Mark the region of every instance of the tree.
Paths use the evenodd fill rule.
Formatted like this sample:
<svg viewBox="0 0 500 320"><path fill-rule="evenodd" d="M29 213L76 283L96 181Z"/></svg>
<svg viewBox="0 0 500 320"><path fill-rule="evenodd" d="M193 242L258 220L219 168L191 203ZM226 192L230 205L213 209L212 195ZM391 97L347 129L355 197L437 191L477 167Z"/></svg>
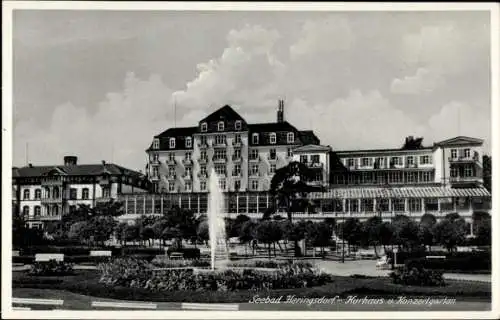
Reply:
<svg viewBox="0 0 500 320"><path fill-rule="evenodd" d="M80 221L73 224L72 224L69 230L68 234L68 238L71 239L87 240L89 237L89 232L88 223L85 221Z"/></svg>
<svg viewBox="0 0 500 320"><path fill-rule="evenodd" d="M427 213L422 216L419 224L419 228L418 237L420 241L423 245L428 246L430 251L431 246L435 243L433 231L433 229L437 221L436 217L431 214Z"/></svg>
<svg viewBox="0 0 500 320"><path fill-rule="evenodd" d="M473 227L473 232L476 237L476 240L479 245L491 245L491 216L488 212L477 211L473 213L472 219Z"/></svg>
<svg viewBox="0 0 500 320"><path fill-rule="evenodd" d="M175 206L164 215L163 218L166 222L164 223L170 228L172 228L172 232L166 234L172 235L175 234L176 246L178 248L182 248L182 239L196 239L197 235L197 226L199 222L196 218L193 212L189 210L184 210L177 206ZM167 238L161 237L165 240Z"/></svg>
<svg viewBox="0 0 500 320"><path fill-rule="evenodd" d="M202 241L207 245L207 244L209 240L209 226L207 221L202 221L204 222L199 223L197 229L197 238Z"/></svg>
<svg viewBox="0 0 500 320"><path fill-rule="evenodd" d="M407 138L406 136L405 142L402 148L402 149L407 150L412 150L421 149L423 146L422 147L423 137L415 138L412 136L408 136Z"/></svg>
<svg viewBox="0 0 500 320"><path fill-rule="evenodd" d="M387 222L383 222L380 227L379 235L380 237L380 242L383 246L384 247L384 251L386 251L386 246L391 244L393 243L394 235L394 229L391 223Z"/></svg>
<svg viewBox="0 0 500 320"><path fill-rule="evenodd" d="M366 220L363 226L363 232L365 236L366 240L368 244L373 246L375 255L378 259L377 245L382 244L380 243L381 237L382 223L382 219L377 216L373 216Z"/></svg>
<svg viewBox="0 0 500 320"><path fill-rule="evenodd" d="M333 226L324 222L317 223L313 223L309 225L307 232L309 240L313 247L321 247L321 254L324 255L324 247L329 246L331 243L333 231Z"/></svg>
<svg viewBox="0 0 500 320"><path fill-rule="evenodd" d="M115 229L118 224L114 217L110 216L96 216L86 223L89 229L90 229L89 234L89 238L92 237L94 242L99 243L103 246L105 241L109 240Z"/></svg>
<svg viewBox="0 0 500 320"><path fill-rule="evenodd" d="M274 205L271 208L281 208L286 211L288 220L292 221L292 216L293 212L303 212L310 207L310 202L307 196L309 193L323 191L323 187L310 184L316 177L316 172L303 163L292 161L287 166L277 169L271 181L270 188L270 193L273 198ZM265 212L262 219L268 219L276 210L270 210ZM294 243L296 256L299 253L297 240Z"/></svg>
<svg viewBox="0 0 500 320"><path fill-rule="evenodd" d="M348 250L349 254L351 245L360 245L363 235L363 228L361 223L358 219L354 218L348 218L342 223L340 227L342 231L341 239L348 242Z"/></svg>
<svg viewBox="0 0 500 320"><path fill-rule="evenodd" d="M418 231L418 227L416 223L412 219L407 216L403 215L396 215L393 219L392 223L394 232L394 242L401 248L411 251L419 244Z"/></svg>
<svg viewBox="0 0 500 320"><path fill-rule="evenodd" d="M141 230L141 238L143 241L147 241L149 242L149 246L151 246L151 240L155 238L155 234L153 230L152 226L148 225Z"/></svg>
<svg viewBox="0 0 500 320"><path fill-rule="evenodd" d="M271 244L274 244L282 238L282 231L279 225L276 221L270 220L261 220L258 224L255 230L255 235L258 241L264 243L268 245L268 249L269 259L271 258ZM274 256L276 256L276 249L274 245Z"/></svg>
<svg viewBox="0 0 500 320"><path fill-rule="evenodd" d="M450 216L450 218L446 218L446 217L434 226L433 231L434 237L435 235L436 242L446 247L449 252L453 251L458 245L462 244L465 240L467 229L465 221L463 218L455 218L455 216Z"/></svg>
<svg viewBox="0 0 500 320"><path fill-rule="evenodd" d="M120 222L115 228L115 234L118 241L123 245L125 244L127 240L127 236L126 232L128 225L126 222Z"/></svg>

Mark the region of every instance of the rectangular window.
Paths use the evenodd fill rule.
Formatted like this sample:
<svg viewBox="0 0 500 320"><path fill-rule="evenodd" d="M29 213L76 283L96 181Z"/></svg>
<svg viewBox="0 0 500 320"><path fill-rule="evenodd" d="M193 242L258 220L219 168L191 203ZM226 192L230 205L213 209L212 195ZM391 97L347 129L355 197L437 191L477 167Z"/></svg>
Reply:
<svg viewBox="0 0 500 320"><path fill-rule="evenodd" d="M186 181L185 186L185 191L190 192L188 191L192 191L192 185L191 181Z"/></svg>
<svg viewBox="0 0 500 320"><path fill-rule="evenodd" d="M235 180L234 183L234 189L235 191L239 191L241 188L241 184L240 180Z"/></svg>
<svg viewBox="0 0 500 320"><path fill-rule="evenodd" d="M175 154L173 153L169 153L169 160L170 162L174 162L175 160Z"/></svg>
<svg viewBox="0 0 500 320"><path fill-rule="evenodd" d="M373 212L374 200L372 199L362 199L361 206L361 211L364 212Z"/></svg>
<svg viewBox="0 0 500 320"><path fill-rule="evenodd" d="M240 159L241 157L241 150L239 149L234 149L233 159Z"/></svg>
<svg viewBox="0 0 500 320"><path fill-rule="evenodd" d="M377 199L377 211L380 212L388 212L389 210L389 199L385 198L380 198L382 199Z"/></svg>
<svg viewBox="0 0 500 320"><path fill-rule="evenodd" d="M188 161L190 161L192 157L192 153L190 152L186 152L185 155L185 159Z"/></svg>
<svg viewBox="0 0 500 320"><path fill-rule="evenodd" d="M186 137L186 143L185 141L186 147L187 148L191 148L192 146L192 140L189 136L187 139Z"/></svg>
<svg viewBox="0 0 500 320"><path fill-rule="evenodd" d="M241 174L241 165L237 164L235 166L234 164L233 175L234 176L240 176Z"/></svg>
<svg viewBox="0 0 500 320"><path fill-rule="evenodd" d="M379 168L385 167L384 166L384 162L385 158L383 157L377 157L375 160L375 164L374 164L376 169Z"/></svg>
<svg viewBox="0 0 500 320"><path fill-rule="evenodd" d="M174 166L170 166L169 169L169 177L174 178L176 174L176 171Z"/></svg>
<svg viewBox="0 0 500 320"><path fill-rule="evenodd" d="M311 162L314 164L318 164L320 161L320 156L318 155L312 155L311 158Z"/></svg>
<svg viewBox="0 0 500 320"><path fill-rule="evenodd" d="M365 158L367 157L363 158L362 159L362 166L367 167L368 167L372 165L372 160L374 159L370 158Z"/></svg>
<svg viewBox="0 0 500 320"><path fill-rule="evenodd" d="M465 168L465 177L472 177L473 175L473 168L469 166L468 166L466 167Z"/></svg>
<svg viewBox="0 0 500 320"><path fill-rule="evenodd" d="M287 151L287 155L289 158L293 156L293 149L292 148L288 148Z"/></svg>
<svg viewBox="0 0 500 320"><path fill-rule="evenodd" d="M153 149L159 149L160 147L160 142L158 138L155 138L153 142Z"/></svg>
<svg viewBox="0 0 500 320"><path fill-rule="evenodd" d="M69 198L72 200L76 200L77 198L77 189L75 188L70 188L70 193Z"/></svg>
<svg viewBox="0 0 500 320"><path fill-rule="evenodd" d="M470 157L470 149L466 148L468 149L463 149L463 157L467 159L471 158Z"/></svg>
<svg viewBox="0 0 500 320"><path fill-rule="evenodd" d="M41 199L41 189L36 189L35 192L35 199Z"/></svg>
<svg viewBox="0 0 500 320"><path fill-rule="evenodd" d="M389 172L389 183L402 183L403 181L402 172Z"/></svg>
<svg viewBox="0 0 500 320"><path fill-rule="evenodd" d="M253 166L252 164L251 170L251 174L254 175L258 175L259 170L259 166L255 164Z"/></svg>
<svg viewBox="0 0 500 320"><path fill-rule="evenodd" d="M252 180L251 183L251 189L255 191L256 190L258 190L258 181L254 180Z"/></svg>
<svg viewBox="0 0 500 320"><path fill-rule="evenodd" d="M270 144L276 144L276 135L275 133L271 133L269 136L269 140Z"/></svg>
<svg viewBox="0 0 500 320"><path fill-rule="evenodd" d="M431 163L431 160L430 162L431 157L428 155L422 155L424 156L420 156L420 164L426 165Z"/></svg>
<svg viewBox="0 0 500 320"><path fill-rule="evenodd" d="M288 134L287 132L287 143L292 144L290 143L294 143L295 139L294 138L294 134L293 132L289 132Z"/></svg>
<svg viewBox="0 0 500 320"><path fill-rule="evenodd" d="M226 165L222 164L216 164L215 167L215 171L217 175L225 175L226 173Z"/></svg>
<svg viewBox="0 0 500 320"><path fill-rule="evenodd" d="M102 189L104 199L105 198L107 198L111 196L110 188L108 187L106 187Z"/></svg>
<svg viewBox="0 0 500 320"><path fill-rule="evenodd" d="M308 161L308 156L306 155L301 155L300 158L300 162L303 163L307 163Z"/></svg>
<svg viewBox="0 0 500 320"><path fill-rule="evenodd" d="M169 192L174 192L175 190L175 182L171 181L173 182L170 182L168 186L169 188Z"/></svg>
<svg viewBox="0 0 500 320"><path fill-rule="evenodd" d="M235 130L239 131L240 129L241 131L242 126L242 122L239 120L238 119L235 123Z"/></svg>
<svg viewBox="0 0 500 320"><path fill-rule="evenodd" d="M202 176L206 176L207 174L207 169L206 165L201 165L200 168L200 173Z"/></svg>
<svg viewBox="0 0 500 320"><path fill-rule="evenodd" d="M276 171L276 164L271 164L270 167L270 174L274 174Z"/></svg>
<svg viewBox="0 0 500 320"><path fill-rule="evenodd" d="M207 141L207 137L206 135L202 135L201 137L200 135L200 145L204 146L208 145Z"/></svg>
<svg viewBox="0 0 500 320"><path fill-rule="evenodd" d="M82 191L82 199L86 200L89 199L89 189L87 188L83 188Z"/></svg>
<svg viewBox="0 0 500 320"><path fill-rule="evenodd" d="M426 212L433 211L438 211L438 199L436 198L426 198L424 201L425 206L425 210Z"/></svg>
<svg viewBox="0 0 500 320"><path fill-rule="evenodd" d="M391 166L397 166L402 165L402 158L400 157L391 157L391 158L390 162Z"/></svg>
<svg viewBox="0 0 500 320"><path fill-rule="evenodd" d="M205 122L201 124L201 132L207 132L207 122L206 124Z"/></svg>
<svg viewBox="0 0 500 320"><path fill-rule="evenodd" d="M241 137L241 135L240 134L236 134L235 137L235 143L240 143L242 142Z"/></svg>
<svg viewBox="0 0 500 320"><path fill-rule="evenodd" d="M185 170L185 174L186 176L190 176L192 173L192 168L190 167L186 167Z"/></svg>
<svg viewBox="0 0 500 320"><path fill-rule="evenodd" d="M269 158L273 160L277 159L276 158L276 149L270 149L269 152Z"/></svg>
<svg viewBox="0 0 500 320"><path fill-rule="evenodd" d="M226 150L224 149L217 149L215 150L214 151L214 159L221 160L226 159Z"/></svg>
<svg viewBox="0 0 500 320"><path fill-rule="evenodd" d="M408 172L404 173L406 174L406 182L409 183L415 183L417 178L416 173L414 172Z"/></svg>
<svg viewBox="0 0 500 320"><path fill-rule="evenodd" d="M422 209L422 203L421 199L411 198L409 200L409 208L410 212L420 212Z"/></svg>
<svg viewBox="0 0 500 320"><path fill-rule="evenodd" d="M254 149L251 149L250 152L250 160L257 160L259 156L258 155L258 150Z"/></svg>
<svg viewBox="0 0 500 320"><path fill-rule="evenodd" d="M431 172L424 172L422 173L422 177L421 181L424 182L429 182L433 179L432 178Z"/></svg>
<svg viewBox="0 0 500 320"><path fill-rule="evenodd" d="M226 188L226 180L224 179L220 179L219 182L219 187L223 190L227 189Z"/></svg>
<svg viewBox="0 0 500 320"><path fill-rule="evenodd" d="M408 166L409 165L413 165L414 163L414 157L412 156L407 156L406 158Z"/></svg>
<svg viewBox="0 0 500 320"><path fill-rule="evenodd" d="M171 148L175 148L175 138L170 138L169 143L169 147Z"/></svg>
<svg viewBox="0 0 500 320"><path fill-rule="evenodd" d="M392 206L394 211L397 212L401 212L405 211L405 200L403 199L392 199Z"/></svg>
<svg viewBox="0 0 500 320"><path fill-rule="evenodd" d="M158 177L159 173L159 171L158 167L153 167L153 171L152 173L153 177Z"/></svg>
<svg viewBox="0 0 500 320"><path fill-rule="evenodd" d="M456 168L451 168L450 172L450 176L453 177L458 177L458 169Z"/></svg>
<svg viewBox="0 0 500 320"><path fill-rule="evenodd" d="M224 131L224 123L225 122L222 121L218 122L218 131Z"/></svg>
<svg viewBox="0 0 500 320"><path fill-rule="evenodd" d="M350 212L358 212L359 210L359 206L358 199L351 199L347 200L349 201L349 206Z"/></svg>
<svg viewBox="0 0 500 320"><path fill-rule="evenodd" d="M201 150L203 151L200 151L200 159L205 160L207 160L207 152L205 150Z"/></svg>
<svg viewBox="0 0 500 320"><path fill-rule="evenodd" d="M349 168L350 167L354 167L355 165L355 159L353 158L349 158L347 162Z"/></svg>
<svg viewBox="0 0 500 320"><path fill-rule="evenodd" d="M456 159L457 157L457 149L451 149L451 157L452 159Z"/></svg>
<svg viewBox="0 0 500 320"><path fill-rule="evenodd" d="M224 135L216 135L215 138L215 144L220 145L224 145L226 141L226 136Z"/></svg>
<svg viewBox="0 0 500 320"><path fill-rule="evenodd" d="M207 186L206 181L200 181L200 187L201 191L205 191Z"/></svg>

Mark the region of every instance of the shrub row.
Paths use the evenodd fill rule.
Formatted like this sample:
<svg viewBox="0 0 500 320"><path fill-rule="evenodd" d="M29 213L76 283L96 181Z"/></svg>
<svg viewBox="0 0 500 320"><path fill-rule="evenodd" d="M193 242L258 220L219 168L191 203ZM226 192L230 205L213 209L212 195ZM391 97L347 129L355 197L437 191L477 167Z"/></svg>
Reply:
<svg viewBox="0 0 500 320"><path fill-rule="evenodd" d="M415 265L411 266L404 266L403 268L399 268L389 274L391 278L395 284L407 285L420 286L444 286L445 284L443 277L443 273L438 271L432 270L428 270L420 266Z"/></svg>
<svg viewBox="0 0 500 320"><path fill-rule="evenodd" d="M167 253L168 256L170 257L172 253L182 253L184 258L187 259L199 259L200 257L200 249L198 248L168 248Z"/></svg>
<svg viewBox="0 0 500 320"><path fill-rule="evenodd" d="M480 258L472 256L460 257L450 256L443 259L428 259L424 257L416 259L410 259L405 262L406 265L410 265L417 264L421 265L427 269L449 271L468 271L487 270L491 270L491 256L485 257L480 257Z"/></svg>
<svg viewBox="0 0 500 320"><path fill-rule="evenodd" d="M29 274L33 276L59 276L70 275L74 273L73 266L66 262L58 262L54 260L51 260L47 262L36 262L32 265L30 271L29 269Z"/></svg>

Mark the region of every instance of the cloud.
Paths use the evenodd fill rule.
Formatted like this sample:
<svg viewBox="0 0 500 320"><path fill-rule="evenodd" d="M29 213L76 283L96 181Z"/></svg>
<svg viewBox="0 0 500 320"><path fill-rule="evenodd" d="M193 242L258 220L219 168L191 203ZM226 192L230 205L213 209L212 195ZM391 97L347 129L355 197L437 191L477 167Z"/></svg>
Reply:
<svg viewBox="0 0 500 320"><path fill-rule="evenodd" d="M428 121L426 131L426 136L433 141L440 141L455 136L462 135L485 139L485 150L490 150L491 144L491 119L489 115L478 111L478 108L461 102L451 101L443 106L438 113L434 114Z"/></svg>
<svg viewBox="0 0 500 320"><path fill-rule="evenodd" d="M106 98L100 104L96 114L88 114L87 108L69 103L58 106L53 114L50 125L47 130L38 130L37 134L33 134L33 126L34 119L19 122L14 128L15 145L14 156L14 163L24 164L25 146L29 142L29 158L35 164L48 164L61 163L64 155L73 154L79 156L81 163L95 163L103 159L110 161L114 159L117 163L137 169L143 168L145 161L145 155L144 151L151 143L153 135L169 127L174 125L172 108L168 103L172 92L157 75L145 80L138 79L133 73L129 73L125 78L122 92L109 93ZM179 115L178 125L189 123L200 114L187 113Z"/></svg>
<svg viewBox="0 0 500 320"><path fill-rule="evenodd" d="M427 94L431 93L436 89L441 86L445 82L441 75L436 73L425 68L419 68L414 76L407 76L402 79L397 78L392 81L390 89L392 93L399 94L410 94L414 95L421 94Z"/></svg>

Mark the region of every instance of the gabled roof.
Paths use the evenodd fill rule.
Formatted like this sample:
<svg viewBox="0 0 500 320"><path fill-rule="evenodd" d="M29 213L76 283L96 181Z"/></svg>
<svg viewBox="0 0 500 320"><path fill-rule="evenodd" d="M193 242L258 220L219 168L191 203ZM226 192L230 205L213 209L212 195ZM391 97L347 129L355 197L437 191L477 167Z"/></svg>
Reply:
<svg viewBox="0 0 500 320"><path fill-rule="evenodd" d="M436 146L444 146L463 145L479 145L483 144L484 140L476 138L464 136L458 136L453 138L445 140L435 143Z"/></svg>
<svg viewBox="0 0 500 320"><path fill-rule="evenodd" d="M312 130L302 130L304 131L299 131L299 137L300 141L304 144L318 144L319 146L320 140L317 136L316 136Z"/></svg>
<svg viewBox="0 0 500 320"><path fill-rule="evenodd" d="M226 105L210 114L206 117L204 119L200 120L200 124L202 122L211 122L221 120L233 120L231 121L238 120L245 121L231 106L227 105Z"/></svg>
<svg viewBox="0 0 500 320"><path fill-rule="evenodd" d="M126 175L131 177L140 178L145 177L142 173L125 168L115 164L83 164L85 165L53 166L36 166L13 169L13 177L39 177L46 175L55 170L62 174L73 176L98 176L104 173L108 173L112 175Z"/></svg>
<svg viewBox="0 0 500 320"><path fill-rule="evenodd" d="M307 144L309 145L302 146L297 148L292 151L295 153L300 153L305 152L303 153L310 152L330 152L332 147L319 145Z"/></svg>

